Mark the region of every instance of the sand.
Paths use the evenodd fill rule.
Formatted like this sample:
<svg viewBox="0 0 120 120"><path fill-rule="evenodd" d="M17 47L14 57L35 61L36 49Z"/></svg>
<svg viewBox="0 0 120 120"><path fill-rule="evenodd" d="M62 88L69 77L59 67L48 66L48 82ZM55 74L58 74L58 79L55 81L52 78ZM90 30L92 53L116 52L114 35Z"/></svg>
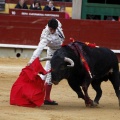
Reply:
<svg viewBox="0 0 120 120"><path fill-rule="evenodd" d="M59 103L59 105L58 106L54 106L42 105L41 107L31 108L26 107L14 106L9 104L10 92L12 86L21 71L22 68L25 67L29 59L15 58L0 58L0 120L120 120L120 112L118 102L118 100L116 96L113 88L110 82L103 82L102 85L103 94L98 107L94 108L90 108L86 107L83 100L82 99L78 99L76 94L69 86L66 80L62 80L58 85L53 85L52 93L51 94L51 98ZM89 94L92 100L93 98L94 100L95 92L90 85L89 90Z"/></svg>

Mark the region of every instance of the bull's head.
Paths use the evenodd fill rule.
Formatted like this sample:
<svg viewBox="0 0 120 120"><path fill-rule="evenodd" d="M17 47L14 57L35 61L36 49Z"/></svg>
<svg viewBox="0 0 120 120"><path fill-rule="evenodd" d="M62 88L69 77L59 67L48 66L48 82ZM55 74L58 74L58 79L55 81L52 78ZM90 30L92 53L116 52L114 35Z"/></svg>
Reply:
<svg viewBox="0 0 120 120"><path fill-rule="evenodd" d="M59 83L62 79L67 78L69 77L70 73L69 72L70 68L74 67L74 63L73 60L67 57L62 58L57 56L56 56L52 58L49 57L43 58L42 57L41 61L50 60L51 62L51 66L52 72L51 70L52 79L52 83L56 84L55 85Z"/></svg>

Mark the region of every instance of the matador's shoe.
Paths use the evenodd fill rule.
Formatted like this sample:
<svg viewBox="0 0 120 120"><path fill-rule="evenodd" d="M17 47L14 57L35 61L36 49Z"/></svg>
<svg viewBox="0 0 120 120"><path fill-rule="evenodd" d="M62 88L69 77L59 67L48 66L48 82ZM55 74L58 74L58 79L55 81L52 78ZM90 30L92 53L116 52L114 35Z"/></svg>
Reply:
<svg viewBox="0 0 120 120"><path fill-rule="evenodd" d="M52 101L44 100L44 105L57 105L59 104L55 101Z"/></svg>

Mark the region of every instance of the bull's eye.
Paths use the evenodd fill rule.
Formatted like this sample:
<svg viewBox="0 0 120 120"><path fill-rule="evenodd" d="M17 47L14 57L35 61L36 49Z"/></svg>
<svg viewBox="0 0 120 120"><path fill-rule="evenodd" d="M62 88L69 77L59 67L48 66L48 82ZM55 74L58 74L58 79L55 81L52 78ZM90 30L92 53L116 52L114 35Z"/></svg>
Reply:
<svg viewBox="0 0 120 120"><path fill-rule="evenodd" d="M67 68L65 66L61 66L60 69L61 70L63 70Z"/></svg>
<svg viewBox="0 0 120 120"><path fill-rule="evenodd" d="M55 69L51 68L51 71L55 71Z"/></svg>

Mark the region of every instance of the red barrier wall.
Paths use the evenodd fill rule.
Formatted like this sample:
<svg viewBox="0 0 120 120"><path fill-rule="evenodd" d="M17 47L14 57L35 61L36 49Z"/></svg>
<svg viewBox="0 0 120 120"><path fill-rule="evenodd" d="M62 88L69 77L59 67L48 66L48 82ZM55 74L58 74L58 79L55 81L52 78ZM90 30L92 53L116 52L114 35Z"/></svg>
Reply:
<svg viewBox="0 0 120 120"><path fill-rule="evenodd" d="M108 47L112 49L120 49L120 23L116 21L115 22L111 21L100 21L94 20L96 21L90 20L81 20L63 19L59 19L61 22L63 26L63 30L65 34L66 38L66 43L70 42L69 41L69 38L72 37L77 40L86 41L93 43L95 43L98 45ZM38 44L40 35L42 31L42 30L45 26L50 18L38 17L32 16L34 17L28 16L18 16L4 15L0 14L0 43L7 43L16 44L14 43L21 44L29 44L34 45ZM26 37L27 35L27 39Z"/></svg>
<svg viewBox="0 0 120 120"><path fill-rule="evenodd" d="M114 21L109 21L85 20L81 20L63 19L59 19L61 22L63 26L63 30L66 37L65 42L66 43L70 42L69 41L69 38L72 37L76 40L79 40L84 42L88 41L87 42L95 43L99 46L103 46L107 47L111 49L115 49L119 50L120 48L120 22ZM40 35L41 33L48 21L51 17L45 17L25 16L17 16L0 14L0 43L9 44L16 44L33 45L37 45L39 41Z"/></svg>

